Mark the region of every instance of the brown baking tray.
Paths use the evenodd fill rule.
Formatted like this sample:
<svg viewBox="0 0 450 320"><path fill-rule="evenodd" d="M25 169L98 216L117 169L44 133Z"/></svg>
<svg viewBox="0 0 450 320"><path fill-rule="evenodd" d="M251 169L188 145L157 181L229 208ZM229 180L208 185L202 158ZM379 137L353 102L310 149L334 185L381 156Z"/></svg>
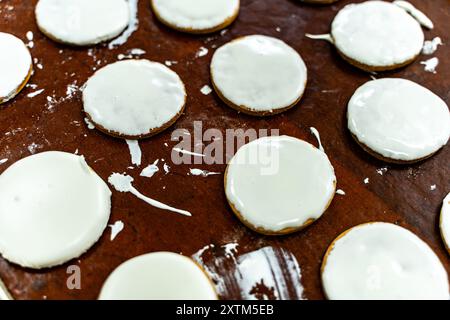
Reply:
<svg viewBox="0 0 450 320"><path fill-rule="evenodd" d="M450 147L446 147L430 159L415 165L388 165L366 154L352 139L346 127L346 104L356 88L370 79L370 75L351 67L340 58L328 43L305 38L304 33L328 33L331 20L339 9L352 1L340 1L333 5L313 6L290 0L242 0L240 16L224 35L192 36L173 31L157 22L151 12L149 1L139 0L139 28L124 45L112 50L101 44L90 50L72 48L54 43L39 32L35 23L34 8L37 1L5 0L0 2L0 31L12 33L27 42L25 34L31 30L34 34L34 46L30 51L44 69L37 68L29 83L38 85L37 89L27 87L12 101L0 107L0 159L8 159L0 168L1 173L14 162L35 152L57 150L80 153L105 181L112 172L127 172L133 176L138 190L161 201L193 212L193 217L189 218L153 208L129 194L113 193L111 222L122 220L126 227L113 242L108 229L94 247L79 258L60 267L38 271L23 269L0 258L0 276L15 299L96 299L105 279L112 270L127 259L148 252L165 250L191 255L207 245L237 242L239 255L270 245L292 251L301 268L305 299L323 299L319 269L325 249L338 234L355 225L371 221L393 222L412 230L431 246L450 272L450 259L440 238L438 222L443 197L450 191ZM184 128L192 132L194 121L203 121L203 127L221 129L256 128L279 129L281 134L291 135L317 144L309 129L313 126L319 130L326 151L336 171L339 188L345 190L346 196L337 195L322 218L303 231L284 237L266 237L253 232L242 225L228 207L223 190L223 176L198 177L186 175L193 166L170 164L171 149L176 143L171 141L171 131ZM72 96L67 94L68 85L83 85L96 68L116 61L119 54L125 54L131 48L140 48L146 51L142 58L163 62L167 60L178 61L172 67L185 82L188 94L187 107L182 117L170 130L141 142L143 163L140 169L127 169L131 164L126 142L86 128L79 91ZM199 90L206 84L210 84L209 63L215 48L237 37L251 34L263 34L280 38L300 52L309 69L309 82L303 99L295 108L280 115L262 119L240 114L224 105L215 94L203 95ZM422 56L410 66L384 76L409 78L431 89L450 104L450 35L450 4L448 0L421 1L413 0L413 4L426 13L435 23L435 30L425 31L426 40L440 35L444 43L435 54L440 61L436 74L425 72L420 62L431 57ZM171 167L170 173L159 172L151 179L138 177L142 167L164 157ZM72 264L80 265L83 285L80 290L69 290L66 285L67 278L66 267ZM225 172L225 165L196 166L211 171ZM197 58L196 54L200 47L209 48L208 55ZM46 90L32 99L26 95L39 89ZM239 297L239 293L231 290L225 298ZM376 171L381 168L388 168L382 176ZM367 176L370 184L362 183Z"/></svg>

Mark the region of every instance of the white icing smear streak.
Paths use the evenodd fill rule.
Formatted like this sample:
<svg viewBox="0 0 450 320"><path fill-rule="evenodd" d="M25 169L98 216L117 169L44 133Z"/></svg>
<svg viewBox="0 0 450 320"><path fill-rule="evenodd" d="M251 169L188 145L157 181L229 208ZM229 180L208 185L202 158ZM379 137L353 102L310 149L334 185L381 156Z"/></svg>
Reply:
<svg viewBox="0 0 450 320"><path fill-rule="evenodd" d="M159 162L159 159L152 163L154 164L149 165L141 171L140 176L141 176L145 177L150 178L156 173L159 171L159 167L157 166Z"/></svg>
<svg viewBox="0 0 450 320"><path fill-rule="evenodd" d="M238 243L231 243L217 247L212 244L204 247L192 256L205 270L214 281L219 296L248 300L291 300L304 299L303 294L304 289L301 280L301 270L296 259L289 251L280 248L270 247L266 247L237 257ZM240 291L239 297L236 297L236 290Z"/></svg>
<svg viewBox="0 0 450 320"><path fill-rule="evenodd" d="M113 173L108 179L108 181L117 191L122 192L128 192L132 194L150 205L163 210L167 210L187 216L193 216L190 212L174 208L158 201L145 196L132 186L132 182L135 180L131 176L117 173Z"/></svg>
<svg viewBox="0 0 450 320"><path fill-rule="evenodd" d="M110 241L113 241L117 236L124 228L124 224L121 220L117 221L113 224L108 225L111 229Z"/></svg>
<svg viewBox="0 0 450 320"><path fill-rule="evenodd" d="M305 36L310 39L317 40L323 40L328 42L332 44L334 44L334 41L331 35L329 34L319 34L317 35L306 33Z"/></svg>
<svg viewBox="0 0 450 320"><path fill-rule="evenodd" d="M406 1L395 1L392 3L403 9L416 19L421 25L429 29L433 29L434 25L432 21L422 12L416 8L410 3Z"/></svg>
<svg viewBox="0 0 450 320"><path fill-rule="evenodd" d="M139 26L138 13L138 0L127 0L129 5L130 18L130 22L128 26L122 34L108 44L108 49L112 49L118 46L125 44L131 35L137 30Z"/></svg>
<svg viewBox="0 0 450 320"><path fill-rule="evenodd" d="M211 172L204 170L193 168L190 169L190 174L194 176L198 176L207 177L211 175L219 175L222 173L218 172Z"/></svg>
<svg viewBox="0 0 450 320"><path fill-rule="evenodd" d="M319 131L316 128L312 127L310 129L311 133L315 136L318 142L319 146L319 150L323 151L321 152L325 152L325 151L322 144Z"/></svg>
<svg viewBox="0 0 450 320"><path fill-rule="evenodd" d="M142 152L139 145L139 141L137 140L126 140L127 145L128 145L131 157L131 161L133 165L139 166L141 165L142 157Z"/></svg>

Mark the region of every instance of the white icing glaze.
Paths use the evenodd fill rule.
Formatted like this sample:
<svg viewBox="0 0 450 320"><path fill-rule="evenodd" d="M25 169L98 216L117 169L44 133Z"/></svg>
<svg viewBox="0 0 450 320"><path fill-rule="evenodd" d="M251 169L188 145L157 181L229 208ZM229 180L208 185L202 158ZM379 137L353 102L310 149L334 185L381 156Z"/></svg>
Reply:
<svg viewBox="0 0 450 320"><path fill-rule="evenodd" d="M143 195L136 189L131 185L134 180L131 176L117 173L113 173L108 179L108 181L117 191L122 192L128 192L132 194L150 205L163 210L167 210L187 216L191 216L191 213L185 210L177 209Z"/></svg>
<svg viewBox="0 0 450 320"><path fill-rule="evenodd" d="M11 300L13 299L9 292L4 284L0 278L0 301L5 300Z"/></svg>
<svg viewBox="0 0 450 320"><path fill-rule="evenodd" d="M99 297L100 300L217 300L217 295L210 280L199 266L191 259L178 254L167 252L155 252L136 257L129 260L119 266L109 276L104 284Z"/></svg>
<svg viewBox="0 0 450 320"><path fill-rule="evenodd" d="M305 36L308 38L315 40L323 40L328 42L334 44L334 40L331 35L332 34L317 34L319 35L310 34L306 33Z"/></svg>
<svg viewBox="0 0 450 320"><path fill-rule="evenodd" d="M129 8L129 22L127 27L120 36L113 40L108 44L108 49L112 49L123 44L125 44L132 34L137 30L139 26L138 11L138 0L127 0ZM131 52L131 54L137 54L132 52Z"/></svg>
<svg viewBox="0 0 450 320"><path fill-rule="evenodd" d="M323 147L322 142L321 140L319 131L315 128L314 127L310 127L310 129L311 133L315 136L318 142L319 146L318 148L323 152L325 152L324 148Z"/></svg>
<svg viewBox="0 0 450 320"><path fill-rule="evenodd" d="M177 74L162 64L145 60L125 60L108 65L98 71L89 79L83 92L84 109L94 122L111 132L132 137L139 137L168 124L171 120L180 115L185 103L186 95L184 85Z"/></svg>
<svg viewBox="0 0 450 320"><path fill-rule="evenodd" d="M190 170L190 174L194 176L198 176L207 177L213 175L219 175L222 173L218 172L212 172L205 170L203 170L195 168L191 168Z"/></svg>
<svg viewBox="0 0 450 320"><path fill-rule="evenodd" d="M149 165L141 171L140 176L151 178L153 175L159 171L159 167L157 166L159 162L159 159L156 159L154 163Z"/></svg>
<svg viewBox="0 0 450 320"><path fill-rule="evenodd" d="M132 164L137 166L141 166L142 152L139 145L139 141L137 140L126 140L126 142L129 148L131 159Z"/></svg>
<svg viewBox="0 0 450 320"><path fill-rule="evenodd" d="M83 157L61 152L45 152L22 159L11 166L0 176L0 251L4 258L22 266L36 269L58 265L77 257L84 253L99 239L107 225L110 213L110 205L111 192L105 183L86 163Z"/></svg>
<svg viewBox="0 0 450 320"><path fill-rule="evenodd" d="M239 0L151 0L153 8L160 19L167 24L186 31L205 31L217 29L219 27L229 20L234 18L237 14L239 10L240 2Z"/></svg>
<svg viewBox="0 0 450 320"><path fill-rule="evenodd" d="M240 38L226 44L217 50L212 58L211 69L212 79L215 86L225 98L236 106L242 107L257 112L265 112L289 107L299 100L305 89L307 78L307 69L301 57L295 50L279 39L260 35L254 35Z"/></svg>
<svg viewBox="0 0 450 320"><path fill-rule="evenodd" d="M446 144L450 136L450 114L447 106L443 100L429 90L411 81L398 78L385 78L367 82L356 90L349 103L347 116L349 129L356 137L358 141L384 157L402 161L413 161L429 156Z"/></svg>
<svg viewBox="0 0 450 320"><path fill-rule="evenodd" d="M39 0L35 10L36 18L38 26L42 32L57 41L68 44L81 46L92 45L117 37L127 26L130 20L128 3L124 0L62 0Z"/></svg>
<svg viewBox="0 0 450 320"><path fill-rule="evenodd" d="M425 61L421 61L420 64L424 65L424 70L427 72L434 73L434 74L436 73L436 69L439 64L439 60L436 56L432 58Z"/></svg>
<svg viewBox="0 0 450 320"><path fill-rule="evenodd" d="M442 41L440 37L436 37L431 40L429 40L425 41L422 49L422 53L426 55L430 55L434 53L437 49L439 45L443 45Z"/></svg>
<svg viewBox="0 0 450 320"><path fill-rule="evenodd" d="M225 180L227 199L243 219L253 227L276 233L288 228L300 228L311 219L316 220L323 214L334 196L336 180L333 167L325 154L307 142L288 136L266 137L253 141L239 149L236 154L229 163Z"/></svg>
<svg viewBox="0 0 450 320"><path fill-rule="evenodd" d="M401 64L413 59L421 52L424 40L424 35L419 23L412 17L402 9L397 6L387 2L381 1L367 1L357 4L350 4L344 7L336 16L332 24L331 34L338 50L351 59L366 65L374 67L380 67L391 66Z"/></svg>
<svg viewBox="0 0 450 320"><path fill-rule="evenodd" d="M113 224L108 225L111 229L110 241L113 241L124 228L124 224L121 220L117 221Z"/></svg>
<svg viewBox="0 0 450 320"><path fill-rule="evenodd" d="M416 8L410 3L406 1L395 1L392 3L403 9L410 14L423 26L429 29L433 29L434 25L432 21L422 12Z"/></svg>
<svg viewBox="0 0 450 320"><path fill-rule="evenodd" d="M399 300L404 299L438 299L449 300L449 287L447 273L439 259L427 244L407 229L388 223L377 222L358 226L352 229L333 243L332 247L326 258L322 273L322 282L327 298L340 300L391 299Z"/></svg>
<svg viewBox="0 0 450 320"><path fill-rule="evenodd" d="M440 227L442 237L446 246L450 253L450 192L445 198L443 201L442 210L441 208Z"/></svg>
<svg viewBox="0 0 450 320"><path fill-rule="evenodd" d="M0 32L0 103L5 102L14 97L26 80L32 68L32 59L29 51L26 47L23 41L11 34Z"/></svg>

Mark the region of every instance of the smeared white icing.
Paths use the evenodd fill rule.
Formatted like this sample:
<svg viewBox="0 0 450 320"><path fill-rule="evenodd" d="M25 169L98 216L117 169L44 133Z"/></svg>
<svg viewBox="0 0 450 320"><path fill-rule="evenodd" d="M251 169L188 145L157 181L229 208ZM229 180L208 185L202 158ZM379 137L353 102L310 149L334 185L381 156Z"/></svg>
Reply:
<svg viewBox="0 0 450 320"><path fill-rule="evenodd" d="M122 264L113 271L107 279L102 288L99 298L101 300L217 300L217 295L210 280L199 266L192 261L191 259L178 254L166 252L155 252L136 257L129 260Z"/></svg>
<svg viewBox="0 0 450 320"><path fill-rule="evenodd" d="M126 43L132 34L137 30L139 26L138 13L138 0L127 0L129 8L129 20L128 25L121 35L109 43L108 46L109 49L113 49L113 48L121 45Z"/></svg>
<svg viewBox="0 0 450 320"><path fill-rule="evenodd" d="M152 0L152 5L158 16L165 23L176 28L188 31L207 31L212 29L216 29L227 21L236 16L239 10L239 0Z"/></svg>
<svg viewBox="0 0 450 320"><path fill-rule="evenodd" d="M179 148L175 147L174 149L173 147L173 151L178 152L184 154L193 155L191 156L205 157L205 155L200 153L193 152Z"/></svg>
<svg viewBox="0 0 450 320"><path fill-rule="evenodd" d="M166 175L167 174L170 172L170 166L166 163L164 163L163 168L163 169Z"/></svg>
<svg viewBox="0 0 450 320"><path fill-rule="evenodd" d="M207 55L209 51L208 49L204 47L200 47L196 54L196 58L203 57Z"/></svg>
<svg viewBox="0 0 450 320"><path fill-rule="evenodd" d="M28 94L27 95L28 98L32 98L39 95L45 91L45 89L41 89L36 91L35 91Z"/></svg>
<svg viewBox="0 0 450 320"><path fill-rule="evenodd" d="M369 184L369 178L367 177L363 180L364 184Z"/></svg>
<svg viewBox="0 0 450 320"><path fill-rule="evenodd" d="M184 106L186 94L183 83L177 74L162 64L145 60L124 60L106 66L98 71L89 79L83 92L84 111L90 115L93 121L109 131L118 134L136 138L149 133L164 126L174 118L179 116Z"/></svg>
<svg viewBox="0 0 450 320"><path fill-rule="evenodd" d="M344 190L338 189L336 192L336 194L344 196L345 194L346 196L346 192Z"/></svg>
<svg viewBox="0 0 450 320"><path fill-rule="evenodd" d="M127 145L128 145L131 157L131 161L133 165L139 166L141 165L142 153L141 149L139 145L139 141L137 140L126 140Z"/></svg>
<svg viewBox="0 0 450 320"><path fill-rule="evenodd" d="M310 129L311 133L315 136L318 142L319 146L319 150L323 151L321 152L325 152L325 151L322 144L319 131L316 128L312 127Z"/></svg>
<svg viewBox="0 0 450 320"><path fill-rule="evenodd" d="M424 35L419 23L404 10L391 3L380 1L367 1L357 4L350 4L344 7L336 16L332 24L331 34L338 50L348 57L365 65L376 67L381 67L397 65L413 59L421 52L424 40Z"/></svg>
<svg viewBox="0 0 450 320"><path fill-rule="evenodd" d="M423 65L424 65L424 69L426 72L435 73L436 73L436 67L437 67L439 63L439 59L436 57L434 57L432 58L425 61L423 61L419 62Z"/></svg>
<svg viewBox="0 0 450 320"><path fill-rule="evenodd" d="M443 201L442 210L441 208L440 225L441 235L446 246L450 253L450 192L445 198Z"/></svg>
<svg viewBox="0 0 450 320"><path fill-rule="evenodd" d="M7 33L0 32L0 103L6 102L17 94L21 86L23 86L26 79L29 74L32 67L32 59L30 53L23 42L19 38Z"/></svg>
<svg viewBox="0 0 450 320"><path fill-rule="evenodd" d="M6 158L2 159L0 159L0 165L5 163L9 160Z"/></svg>
<svg viewBox="0 0 450 320"><path fill-rule="evenodd" d="M334 41L331 35L332 34L323 34L315 35L306 33L305 36L308 38L315 40L323 40L328 42L334 44Z"/></svg>
<svg viewBox="0 0 450 320"><path fill-rule="evenodd" d="M160 202L156 200L150 198L143 195L136 189L131 185L134 180L131 176L117 173L113 173L108 179L108 181L117 191L122 192L128 192L132 194L150 205L163 210L167 210L187 216L191 216L191 213L187 211L174 208Z"/></svg>
<svg viewBox="0 0 450 320"><path fill-rule="evenodd" d="M240 38L226 44L217 50L212 58L211 69L211 75L215 86L226 99L235 105L257 112L266 111L272 111L289 107L299 100L305 89L307 78L307 69L301 57L295 50L279 39L260 35L254 35Z"/></svg>
<svg viewBox="0 0 450 320"><path fill-rule="evenodd" d="M410 3L406 1L395 1L392 3L403 9L410 14L423 26L429 29L433 29L434 25L432 21L422 12L416 8Z"/></svg>
<svg viewBox="0 0 450 320"><path fill-rule="evenodd" d="M127 1L123 0L98 0L94 1L90 0L39 0L35 11L37 23L41 31L55 40L64 43L81 46L92 45L111 39L117 36L125 29L129 22L129 10Z"/></svg>
<svg viewBox="0 0 450 320"><path fill-rule="evenodd" d="M22 159L10 166L0 177L0 252L4 258L22 266L36 269L55 266L80 256L96 242L106 228L110 213L111 201L111 192L105 183L86 163L83 157L61 152L45 152Z"/></svg>
<svg viewBox="0 0 450 320"><path fill-rule="evenodd" d="M85 116L84 121L86 124L88 128L88 129L92 130L95 129L95 125L90 121L88 117L86 117Z"/></svg>
<svg viewBox="0 0 450 320"><path fill-rule="evenodd" d="M442 41L440 37L436 37L431 40L429 40L425 41L422 49L422 53L426 55L430 55L434 53L437 49L439 45L443 45Z"/></svg>
<svg viewBox="0 0 450 320"><path fill-rule="evenodd" d="M218 172L212 172L204 170L193 168L190 169L190 174L196 176L209 177L207 176L214 175L219 175L222 173Z"/></svg>
<svg viewBox="0 0 450 320"><path fill-rule="evenodd" d="M236 291L239 290L239 299L250 300L263 300L267 299L290 300L295 300L304 299L303 292L303 286L301 282L301 269L294 255L287 250L275 247L266 247L238 256L237 245L236 241L219 247L212 244L204 247L192 256L205 270L214 282L216 289L220 296L225 297L236 296Z"/></svg>
<svg viewBox="0 0 450 320"><path fill-rule="evenodd" d="M200 89L202 90L200 90L203 95L209 95L212 91L211 87L207 85L205 85Z"/></svg>
<svg viewBox="0 0 450 320"><path fill-rule="evenodd" d="M333 168L326 154L305 141L287 136L274 136L261 138L241 147L229 163L225 180L227 201L239 212L241 217L253 227L272 232L279 232L287 228L300 228L311 219L316 220L324 213L335 193L336 179Z"/></svg>
<svg viewBox="0 0 450 320"><path fill-rule="evenodd" d="M447 106L443 100L427 89L411 81L398 78L385 78L368 82L356 90L348 105L348 127L360 142L382 156L388 158L405 161L411 161L421 159L434 153L447 143L450 136L450 114Z"/></svg>
<svg viewBox="0 0 450 320"><path fill-rule="evenodd" d="M158 165L159 159L157 159L153 164L149 165L141 171L140 176L151 178L155 173L159 171Z"/></svg>
<svg viewBox="0 0 450 320"><path fill-rule="evenodd" d="M432 191L436 190L437 186L435 184L430 186L430 190Z"/></svg>
<svg viewBox="0 0 450 320"><path fill-rule="evenodd" d="M322 274L322 281L326 296L330 299L349 299L353 300L370 299L393 299L397 300L408 299L438 299L449 300L449 287L447 273L439 259L429 246L410 231L393 224L379 222L355 227L343 236L334 242L333 246L326 259Z"/></svg>
<svg viewBox="0 0 450 320"><path fill-rule="evenodd" d="M111 229L110 241L113 241L124 228L124 224L121 220L117 221L113 224L108 225Z"/></svg>

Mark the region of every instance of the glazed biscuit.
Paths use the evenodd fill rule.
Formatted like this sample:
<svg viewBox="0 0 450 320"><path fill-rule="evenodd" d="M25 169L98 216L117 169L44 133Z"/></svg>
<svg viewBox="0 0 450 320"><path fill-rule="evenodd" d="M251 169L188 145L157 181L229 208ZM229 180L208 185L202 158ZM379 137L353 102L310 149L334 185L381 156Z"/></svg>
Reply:
<svg viewBox="0 0 450 320"><path fill-rule="evenodd" d="M6 260L27 268L40 269L56 266L78 257L94 245L103 233L109 220L111 207L111 193L105 182L86 164L84 157L64 152L43 152L20 160L13 164L0 175L0 249L0 253Z"/></svg>
<svg viewBox="0 0 450 320"><path fill-rule="evenodd" d="M383 1L367 1L359 4L349 4L339 11L332 23L331 30L332 41L342 58L356 67L369 72L386 71L403 67L414 61L421 52L424 41L424 34L418 21L405 10L397 5Z"/></svg>
<svg viewBox="0 0 450 320"><path fill-rule="evenodd" d="M184 109L186 101L186 92L183 82L177 74L162 64L145 60L124 60L106 66L96 72L87 82L83 94L84 112L95 127L107 134L116 137L136 140L152 136L170 127L181 115Z"/></svg>
<svg viewBox="0 0 450 320"><path fill-rule="evenodd" d="M129 6L126 0L63 0L39 0L35 9L35 13L37 24L42 33L54 41L60 43L75 46L88 46L97 44L114 38L120 35L128 25L130 21L130 17Z"/></svg>
<svg viewBox="0 0 450 320"><path fill-rule="evenodd" d="M285 111L296 105L300 100L305 90L307 79L307 68L302 58L295 50L279 39L261 35L253 35L236 39L217 49L213 56L210 69L213 87L220 98L230 107L244 113L257 116L271 116Z"/></svg>
<svg viewBox="0 0 450 320"><path fill-rule="evenodd" d="M238 17L240 5L240 0L150 0L153 11L158 20L167 26L179 31L196 34L201 34L212 33L223 29L230 25Z"/></svg>
<svg viewBox="0 0 450 320"><path fill-rule="evenodd" d="M23 42L23 41L11 34L0 32L0 104L7 102L13 98L24 88L32 74L33 70L32 58L30 52Z"/></svg>
<svg viewBox="0 0 450 320"><path fill-rule="evenodd" d="M329 247L323 259L321 270L322 283L326 297L332 300L396 300L449 299L449 290L448 277L446 271L438 257L426 243L410 231L394 224L379 222L375 222L357 226L346 231L336 238Z"/></svg>
<svg viewBox="0 0 450 320"><path fill-rule="evenodd" d="M429 90L409 80L397 78L384 78L370 81L358 88L348 103L347 118L349 130L357 142L370 154L384 161L401 164L418 162L432 156L447 143L450 137L450 113L447 106L443 100Z"/></svg>
<svg viewBox="0 0 450 320"><path fill-rule="evenodd" d="M123 263L112 272L103 285L99 298L101 300L217 300L218 297L212 282L203 269L191 259L176 253L166 252L154 252L133 258Z"/></svg>
<svg viewBox="0 0 450 320"><path fill-rule="evenodd" d="M236 154L229 163L224 178L225 193L229 204L233 212L246 226L255 231L267 235L283 235L298 231L309 225L322 216L330 204L334 196L336 187L336 179L333 168L326 154L305 141L287 136L273 136L257 139L240 148Z"/></svg>

